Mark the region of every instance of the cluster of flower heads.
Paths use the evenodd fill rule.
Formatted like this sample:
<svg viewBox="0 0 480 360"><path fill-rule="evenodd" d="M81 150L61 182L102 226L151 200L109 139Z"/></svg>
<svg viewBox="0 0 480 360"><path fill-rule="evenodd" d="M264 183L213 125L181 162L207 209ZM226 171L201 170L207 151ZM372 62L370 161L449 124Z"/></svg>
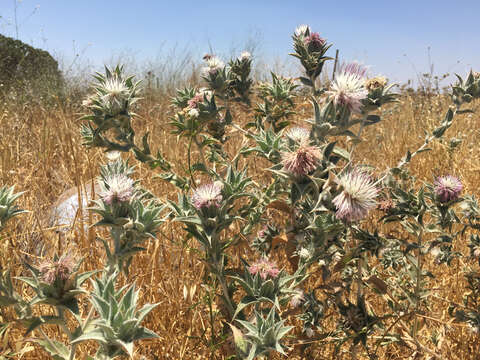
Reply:
<svg viewBox="0 0 480 360"><path fill-rule="evenodd" d="M457 200L463 188L461 181L457 177L450 175L440 177L436 178L434 182L434 190L436 195L441 203L445 203Z"/></svg>
<svg viewBox="0 0 480 360"><path fill-rule="evenodd" d="M41 275L41 279L45 282L51 285L57 280L63 281L64 282L68 280L73 272L76 264L72 256L66 255L55 261L48 260L40 264L39 269Z"/></svg>
<svg viewBox="0 0 480 360"><path fill-rule="evenodd" d="M198 187L194 192L192 197L192 201L194 206L197 210L206 209L213 207L219 208L221 206L223 199L222 194L223 184L220 182L214 182Z"/></svg>
<svg viewBox="0 0 480 360"><path fill-rule="evenodd" d="M100 196L105 203L109 205L113 205L115 203L125 203L130 201L133 196L134 192L134 181L127 176L123 174L116 174L108 176L104 181L99 182L102 189Z"/></svg>
<svg viewBox="0 0 480 360"><path fill-rule="evenodd" d="M253 275L259 274L260 277L265 281L268 277L272 278L276 278L280 272L275 263L265 258L261 258L261 259L257 261L250 266L248 267L248 271Z"/></svg>
<svg viewBox="0 0 480 360"><path fill-rule="evenodd" d="M364 218L368 215L368 212L376 207L376 198L378 194L378 190L370 175L357 168L346 172L338 177L338 184L342 190L333 200L333 203L337 209L336 214L337 218L348 223L360 220Z"/></svg>

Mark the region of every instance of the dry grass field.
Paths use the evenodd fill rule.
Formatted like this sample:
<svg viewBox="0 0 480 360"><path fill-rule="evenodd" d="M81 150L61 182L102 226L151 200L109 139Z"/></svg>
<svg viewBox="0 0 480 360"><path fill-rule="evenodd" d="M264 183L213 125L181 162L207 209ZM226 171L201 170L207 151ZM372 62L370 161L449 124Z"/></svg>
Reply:
<svg viewBox="0 0 480 360"><path fill-rule="evenodd" d="M16 184L16 191L26 191L19 201L20 206L31 211L11 221L5 230L0 246L0 267L5 268L13 263L13 275L18 276L26 272L24 261L39 263L35 249L43 244L51 253L69 251L84 259L82 269L102 268L104 257L100 244L96 242L93 232L78 231L61 238L44 224L51 206L64 191L72 187L82 188L89 185L89 180L98 175L99 166L105 159L100 150L86 150L81 143L78 120L82 113L80 97L46 104L32 103L22 105L3 103L0 112L0 184ZM180 225L166 223L156 241L149 241L147 251L135 255L128 281L135 281L141 290L141 303L160 303L149 315L144 324L159 335L159 339L145 340L136 344L136 359L225 359L232 354L228 338L223 344L212 344L209 313L204 297L208 296L201 284L205 266L198 260L193 244L184 243L185 235ZM364 142L358 145L357 157L359 162L375 165L380 171L396 164L409 148L414 150L423 143L423 130L431 130L437 125L450 102L443 95L435 94L429 95L404 91L399 102L384 108L382 123L364 129ZM467 267L479 270L478 262L465 257L454 260L452 266L436 265L431 260L426 267L435 275L430 313L426 316L418 339L446 359L480 359L480 338L465 325L454 322L447 312L450 303L461 303L466 290L463 273ZM480 196L480 154L478 150L480 114L464 114L457 117L453 126L448 130L444 143L434 143L432 151L415 156L410 167L411 172L421 180L431 181L435 175L451 173L461 177L466 192ZM138 135L150 130L152 147L158 150L180 170L185 158L183 143L178 145L169 125L170 108L168 96L153 92L147 94L139 104L134 125ZM334 357L332 345L320 343L309 346L299 346L286 336L290 359L351 359L353 355L342 352ZM131 159L137 164L135 179L161 199L176 199L176 188L152 176L155 172ZM0 349L13 348L31 350L24 354L23 359L45 359L50 358L39 348L22 340L22 327L15 327L0 341ZM409 347L392 345L378 350L378 359L418 359L429 358L428 353L416 354ZM306 99L297 105L297 114L291 120L298 124L312 116L312 108ZM386 307L386 302L367 293L367 305L380 312ZM239 131L232 129L229 150L238 148L242 141L247 141ZM236 115L234 122L244 125L254 114L242 108ZM262 162L257 162L248 169L251 176L265 176ZM454 245L455 250L468 255L467 234ZM450 150L448 142L453 137L461 138L462 142L454 151ZM284 267L289 268L284 253L281 248L276 256ZM84 354L95 352L93 345L86 343L81 348ZM240 257L247 247L234 249L234 258ZM52 336L57 336L55 325L44 330ZM437 348L427 339L433 336L438 337ZM19 290L30 296L27 286ZM224 325L218 321L214 325L219 329ZM373 214L370 221L374 221L380 214ZM6 312L1 315L7 319L12 315Z"/></svg>

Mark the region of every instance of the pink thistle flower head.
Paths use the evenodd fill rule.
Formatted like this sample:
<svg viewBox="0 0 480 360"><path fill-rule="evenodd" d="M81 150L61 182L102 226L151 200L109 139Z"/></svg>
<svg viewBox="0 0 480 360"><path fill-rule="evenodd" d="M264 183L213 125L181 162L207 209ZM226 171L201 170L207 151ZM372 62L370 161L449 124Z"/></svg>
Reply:
<svg viewBox="0 0 480 360"><path fill-rule="evenodd" d="M123 174L116 174L107 177L104 181L105 182L100 184L103 190L99 195L106 204L111 205L115 202L126 203L124 202L129 202L133 195L134 191L134 181Z"/></svg>
<svg viewBox="0 0 480 360"><path fill-rule="evenodd" d="M357 113L361 112L362 102L367 96L368 92L365 88L365 79L354 72L342 72L337 75L331 87L331 90L326 92L333 100L336 105L346 106L352 113Z"/></svg>
<svg viewBox="0 0 480 360"><path fill-rule="evenodd" d="M439 177L434 181L434 190L436 195L441 203L445 203L456 200L458 199L459 195L463 188L461 181L457 177L450 175Z"/></svg>
<svg viewBox="0 0 480 360"><path fill-rule="evenodd" d="M256 262L249 267L248 270L250 274L254 275L259 274L262 279L265 280L269 277L272 278L276 278L280 272L281 271L277 268L275 263L267 260L266 258L262 258Z"/></svg>
<svg viewBox="0 0 480 360"><path fill-rule="evenodd" d="M354 62L346 63L342 64L339 69L338 73L342 73L351 74L361 78L365 78L367 73L368 68L362 64L356 61L352 61Z"/></svg>
<svg viewBox="0 0 480 360"><path fill-rule="evenodd" d="M319 51L325 46L326 42L326 40L320 37L319 33L313 31L310 35L305 38L305 43L311 51Z"/></svg>
<svg viewBox="0 0 480 360"><path fill-rule="evenodd" d="M192 200L194 207L198 210L212 208L212 207L219 208L221 205L223 200L222 193L223 185L219 182L215 182L213 183L207 184L197 188L193 194Z"/></svg>
<svg viewBox="0 0 480 360"><path fill-rule="evenodd" d="M282 155L282 162L284 171L286 171L298 177L305 176L313 172L317 167L319 160L321 156L321 152L319 148L315 146L309 146L304 143L299 146L297 150L290 152L284 152Z"/></svg>
<svg viewBox="0 0 480 360"><path fill-rule="evenodd" d="M336 217L341 220L349 223L363 219L368 215L368 212L376 207L376 199L378 192L378 190L370 176L370 175L357 169L355 169L343 174L338 180L338 184L343 188L342 192L333 199L333 203L337 209L336 213Z"/></svg>
<svg viewBox="0 0 480 360"><path fill-rule="evenodd" d="M41 274L41 279L45 282L51 285L57 280L65 282L69 279L74 270L75 266L75 262L72 256L68 255L62 257L56 261L51 261L49 260L44 262L39 266L39 270Z"/></svg>

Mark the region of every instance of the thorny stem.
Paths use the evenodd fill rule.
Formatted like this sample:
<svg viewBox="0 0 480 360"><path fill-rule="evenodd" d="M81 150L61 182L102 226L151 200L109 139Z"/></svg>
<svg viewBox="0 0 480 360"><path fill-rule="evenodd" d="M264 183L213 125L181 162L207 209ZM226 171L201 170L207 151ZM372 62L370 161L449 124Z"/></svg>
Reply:
<svg viewBox="0 0 480 360"><path fill-rule="evenodd" d="M421 304L420 295L422 279L422 255L423 257L422 250L422 244L423 228L421 228L417 238L417 245L418 249L417 258L417 263L415 295L415 312L417 315ZM415 341L417 341L417 336L419 321L416 315L413 333Z"/></svg>
<svg viewBox="0 0 480 360"><path fill-rule="evenodd" d="M67 325L67 320L65 316L64 310L59 306L56 307L56 308L59 319L60 317L63 321L64 322L60 325L63 330L66 334L67 335L70 342L73 340L73 335ZM77 344L73 344L71 347L69 356L69 360L74 360L76 351Z"/></svg>

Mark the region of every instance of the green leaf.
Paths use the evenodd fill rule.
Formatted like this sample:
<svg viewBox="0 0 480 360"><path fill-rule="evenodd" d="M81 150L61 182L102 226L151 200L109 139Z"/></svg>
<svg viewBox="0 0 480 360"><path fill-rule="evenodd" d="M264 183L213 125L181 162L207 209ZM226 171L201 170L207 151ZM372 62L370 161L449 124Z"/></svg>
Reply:
<svg viewBox="0 0 480 360"><path fill-rule="evenodd" d="M68 360L70 357L70 351L68 347L62 343L54 340L48 339L40 339L34 338L28 340L38 344L52 356L54 360Z"/></svg>

